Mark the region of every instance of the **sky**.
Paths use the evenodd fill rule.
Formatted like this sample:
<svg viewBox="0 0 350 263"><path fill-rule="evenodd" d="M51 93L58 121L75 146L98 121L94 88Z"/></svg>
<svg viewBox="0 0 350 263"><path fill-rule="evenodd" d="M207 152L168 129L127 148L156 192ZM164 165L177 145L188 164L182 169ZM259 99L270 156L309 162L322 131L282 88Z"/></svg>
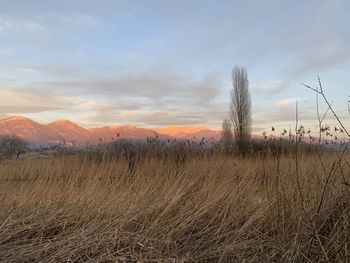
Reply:
<svg viewBox="0 0 350 263"><path fill-rule="evenodd" d="M280 129L295 125L295 105L298 100L299 122L313 129L317 124L315 94L299 84L305 83L313 87L317 86L317 75L321 78L325 92L335 109L346 125L350 116L347 110L350 81L350 1L345 0L291 1L258 0L232 1L163 0L95 1L84 0L38 1L0 0L0 118L16 115L24 115L42 123L48 123L57 119L70 119L86 127L102 126L111 124L156 127L175 125L207 126L214 129L220 129L222 120L227 117L232 86L231 71L235 65L247 68L252 104L253 132L260 132L274 126ZM325 120L331 124L332 120L330 115ZM321 102L320 110L327 108Z"/></svg>

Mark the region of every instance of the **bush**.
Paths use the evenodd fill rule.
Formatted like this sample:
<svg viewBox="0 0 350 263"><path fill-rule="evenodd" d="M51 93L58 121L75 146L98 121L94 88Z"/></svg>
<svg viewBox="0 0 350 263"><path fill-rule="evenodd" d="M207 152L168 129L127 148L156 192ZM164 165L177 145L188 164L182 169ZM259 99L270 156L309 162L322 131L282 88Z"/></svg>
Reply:
<svg viewBox="0 0 350 263"><path fill-rule="evenodd" d="M15 135L4 135L0 136L0 156L2 156L6 158L11 158L14 156L19 157L21 153L22 154L26 152L27 148L27 142L23 139Z"/></svg>

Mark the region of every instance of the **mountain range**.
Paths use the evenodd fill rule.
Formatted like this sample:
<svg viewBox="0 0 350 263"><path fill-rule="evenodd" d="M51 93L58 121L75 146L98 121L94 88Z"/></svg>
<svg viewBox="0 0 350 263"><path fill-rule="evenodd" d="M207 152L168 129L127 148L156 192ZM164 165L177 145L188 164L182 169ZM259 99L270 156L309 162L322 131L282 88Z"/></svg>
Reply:
<svg viewBox="0 0 350 263"><path fill-rule="evenodd" d="M93 145L102 142L107 142L118 139L123 139L144 140L148 138L157 136L162 139L186 139L201 140L202 138L209 139L219 140L221 132L216 130L212 130L207 127L179 126L175 126L149 129L132 126L108 126L93 128L84 128L69 120L58 120L48 124L41 124L23 116L14 116L0 120L0 135L16 135L32 143L41 144L57 144L62 143L80 145L84 145L88 144Z"/></svg>

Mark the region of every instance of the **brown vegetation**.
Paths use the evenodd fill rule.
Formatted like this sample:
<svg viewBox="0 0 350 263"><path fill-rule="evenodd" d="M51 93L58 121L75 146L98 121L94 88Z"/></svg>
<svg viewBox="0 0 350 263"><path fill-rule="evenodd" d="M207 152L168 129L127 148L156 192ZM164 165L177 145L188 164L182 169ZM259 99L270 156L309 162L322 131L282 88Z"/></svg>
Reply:
<svg viewBox="0 0 350 263"><path fill-rule="evenodd" d="M349 154L319 151L315 154L307 153L300 149L298 155L285 155L242 158L213 153L210 157L191 158L179 163L172 157L159 159L152 157L144 158L131 169L128 157L116 159L112 156L104 155L97 160L86 154L49 159L17 160L5 160L0 163L0 262L60 262L64 261L113 262L220 262L348 262L350 255L350 203Z"/></svg>

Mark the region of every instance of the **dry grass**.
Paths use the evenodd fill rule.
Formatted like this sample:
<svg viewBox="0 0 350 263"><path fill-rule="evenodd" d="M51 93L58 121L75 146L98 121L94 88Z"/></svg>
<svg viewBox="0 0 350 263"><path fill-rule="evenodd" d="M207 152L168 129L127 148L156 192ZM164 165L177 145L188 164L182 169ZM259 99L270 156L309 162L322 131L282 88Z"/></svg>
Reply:
<svg viewBox="0 0 350 263"><path fill-rule="evenodd" d="M323 153L324 169L317 155L300 154L298 167L301 195L297 185L295 156L244 159L220 156L190 160L180 164L169 160L144 160L131 172L126 161L104 160L97 162L75 156L51 159L9 160L0 162L0 262L82 262L287 262L350 262L350 207L348 154L339 163L337 153Z"/></svg>

